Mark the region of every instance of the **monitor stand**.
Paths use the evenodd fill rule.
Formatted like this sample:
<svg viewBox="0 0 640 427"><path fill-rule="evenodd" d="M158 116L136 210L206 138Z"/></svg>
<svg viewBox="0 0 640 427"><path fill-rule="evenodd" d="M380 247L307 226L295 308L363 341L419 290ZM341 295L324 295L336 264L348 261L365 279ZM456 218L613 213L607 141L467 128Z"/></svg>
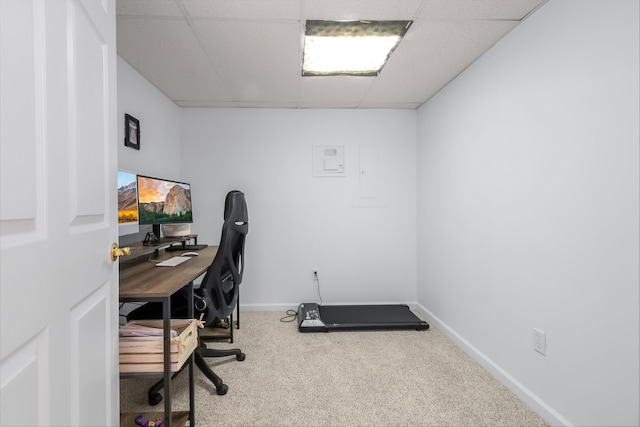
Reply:
<svg viewBox="0 0 640 427"><path fill-rule="evenodd" d="M159 224L153 224L152 227L153 234L155 235L156 241L159 241L161 237L161 225Z"/></svg>
<svg viewBox="0 0 640 427"><path fill-rule="evenodd" d="M144 246L150 245L154 246L160 244L160 225L158 224L153 224L152 227L152 232L146 234L146 235L143 242L142 242Z"/></svg>

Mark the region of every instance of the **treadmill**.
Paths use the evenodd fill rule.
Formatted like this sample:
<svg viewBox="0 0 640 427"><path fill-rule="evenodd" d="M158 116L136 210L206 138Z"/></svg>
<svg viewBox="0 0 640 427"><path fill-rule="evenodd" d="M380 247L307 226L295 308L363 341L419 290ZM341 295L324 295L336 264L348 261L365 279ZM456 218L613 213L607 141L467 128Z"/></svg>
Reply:
<svg viewBox="0 0 640 427"><path fill-rule="evenodd" d="M314 303L301 303L298 308L299 323L298 328L300 332L319 332L365 330L404 330L408 329L423 330L429 329L429 324L416 316L407 305L321 305Z"/></svg>

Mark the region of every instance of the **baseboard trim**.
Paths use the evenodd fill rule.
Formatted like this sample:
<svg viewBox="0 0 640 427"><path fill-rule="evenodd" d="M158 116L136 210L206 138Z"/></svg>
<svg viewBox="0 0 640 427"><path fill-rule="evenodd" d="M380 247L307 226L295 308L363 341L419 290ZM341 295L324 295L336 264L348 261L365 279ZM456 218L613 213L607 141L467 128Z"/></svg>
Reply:
<svg viewBox="0 0 640 427"><path fill-rule="evenodd" d="M487 370L504 385L517 395L521 399L537 413L553 426L565 426L569 427L574 425L534 393L503 369L487 356L470 343L426 308L420 304L416 304L416 310L419 311L430 324L440 330L460 347L471 357Z"/></svg>
<svg viewBox="0 0 640 427"><path fill-rule="evenodd" d="M300 303L313 302L315 301L301 301L297 303L263 304L240 304L240 311L276 311L297 310ZM324 302L323 305L365 305L388 304L406 304L413 310L417 308L418 304L414 301L410 302L358 302L342 303Z"/></svg>
<svg viewBox="0 0 640 427"><path fill-rule="evenodd" d="M297 311L299 303L292 303L270 304L244 304L240 303L240 311L280 311L293 310Z"/></svg>

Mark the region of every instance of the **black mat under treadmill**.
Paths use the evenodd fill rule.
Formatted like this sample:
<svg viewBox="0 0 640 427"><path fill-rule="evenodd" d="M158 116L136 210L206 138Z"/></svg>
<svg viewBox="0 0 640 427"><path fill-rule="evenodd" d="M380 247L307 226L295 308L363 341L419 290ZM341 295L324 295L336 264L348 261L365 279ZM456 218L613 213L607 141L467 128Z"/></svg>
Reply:
<svg viewBox="0 0 640 427"><path fill-rule="evenodd" d="M373 330L396 329L407 329L424 330L429 329L429 324L416 316L407 305L319 305L315 303L304 303L299 305L299 332L322 332L348 330Z"/></svg>

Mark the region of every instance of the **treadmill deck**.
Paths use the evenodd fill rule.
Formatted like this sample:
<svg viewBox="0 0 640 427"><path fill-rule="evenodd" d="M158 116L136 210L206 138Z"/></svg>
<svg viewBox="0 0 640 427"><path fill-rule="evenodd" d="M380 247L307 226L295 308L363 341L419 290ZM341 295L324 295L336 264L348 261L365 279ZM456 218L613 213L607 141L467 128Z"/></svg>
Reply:
<svg viewBox="0 0 640 427"><path fill-rule="evenodd" d="M425 330L429 329L428 323L420 319L405 305L319 305L315 303L303 303L298 307L299 323L299 332L322 332L346 330L381 330L406 329Z"/></svg>

